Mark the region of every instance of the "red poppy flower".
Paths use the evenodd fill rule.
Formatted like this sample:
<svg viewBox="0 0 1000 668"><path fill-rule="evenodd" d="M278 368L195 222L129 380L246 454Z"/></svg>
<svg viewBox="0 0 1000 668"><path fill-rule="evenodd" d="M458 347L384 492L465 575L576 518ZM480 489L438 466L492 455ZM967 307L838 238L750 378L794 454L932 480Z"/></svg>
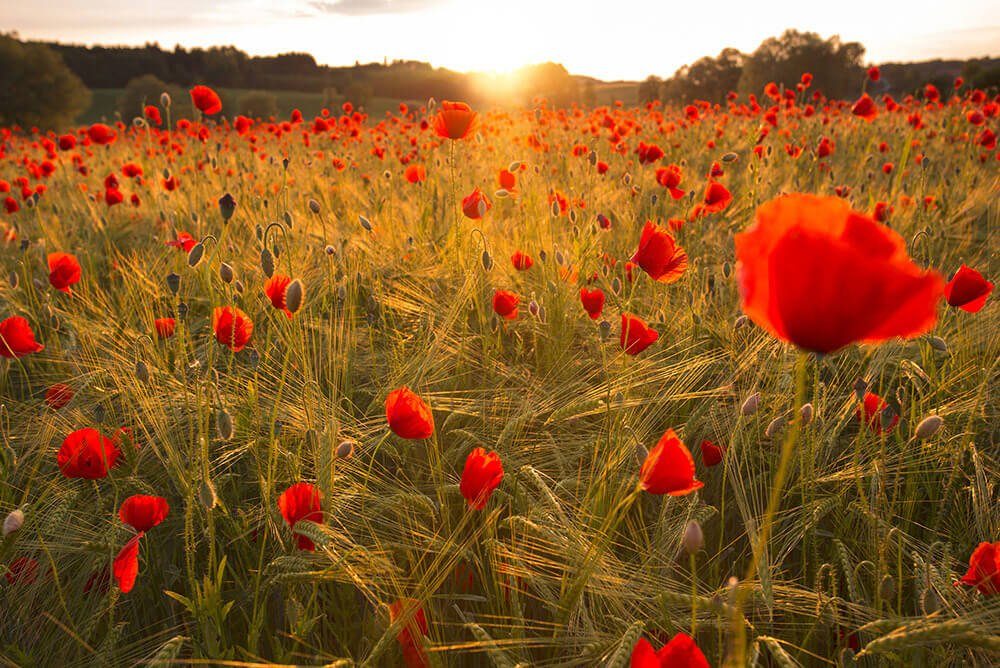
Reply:
<svg viewBox="0 0 1000 668"><path fill-rule="evenodd" d="M875 433L880 433L892 431L899 421L899 414L893 414L887 425L883 422L883 412L888 406L887 402L877 395L871 392L867 392L864 396L863 400L856 412L857 418L867 424L868 428Z"/></svg>
<svg viewBox="0 0 1000 668"><path fill-rule="evenodd" d="M404 171L404 177L409 183L416 184L422 182L426 179L426 171L424 167L420 165L409 165Z"/></svg>
<svg viewBox="0 0 1000 668"><path fill-rule="evenodd" d="M400 646L406 668L428 668L430 664L424 648L424 638L428 633L428 626L424 611L417 601L410 599L403 599L395 602L389 606L390 623L394 622L412 609L416 608L409 619L408 623L401 628L397 635L397 640Z"/></svg>
<svg viewBox="0 0 1000 668"><path fill-rule="evenodd" d="M695 479L695 467L692 455L672 429L668 429L647 456L640 470L640 488L652 494L660 495L683 496L703 487L703 483Z"/></svg>
<svg viewBox="0 0 1000 668"><path fill-rule="evenodd" d="M172 337L175 332L176 323L174 318L167 317L154 320L154 328L159 339L166 339Z"/></svg>
<svg viewBox="0 0 1000 668"><path fill-rule="evenodd" d="M719 464L723 459L725 452L725 447L714 444L707 440L703 440L701 444L701 451L703 464L707 467L713 467Z"/></svg>
<svg viewBox="0 0 1000 668"><path fill-rule="evenodd" d="M390 429L399 437L412 440L429 438L433 434L434 428L433 415L428 405L417 395L404 385L388 395L385 403L386 415Z"/></svg>
<svg viewBox="0 0 1000 668"><path fill-rule="evenodd" d="M28 557L20 557L13 560L6 568L5 578L10 585L21 584L27 585L34 583L37 579L39 567L39 563L36 559Z"/></svg>
<svg viewBox="0 0 1000 668"><path fill-rule="evenodd" d="M531 257L525 253L519 250L517 250L512 254L511 259L514 268L520 271L524 271L530 269L533 265L533 261Z"/></svg>
<svg viewBox="0 0 1000 668"><path fill-rule="evenodd" d="M177 248L188 254L198 242L198 240L190 234L186 232L178 232L176 239L165 242L166 245Z"/></svg>
<svg viewBox="0 0 1000 668"><path fill-rule="evenodd" d="M511 192L516 189L516 175L506 169L501 169L498 176L498 181L501 188Z"/></svg>
<svg viewBox="0 0 1000 668"><path fill-rule="evenodd" d="M605 301L605 295L599 287L589 291L586 287L580 289L580 298L584 309L592 320L596 320L601 317Z"/></svg>
<svg viewBox="0 0 1000 668"><path fill-rule="evenodd" d="M702 652L697 646L693 638L681 632L676 635L658 651L654 650L651 644L644 638L639 639L633 649L630 659L630 668L710 668L710 665Z"/></svg>
<svg viewBox="0 0 1000 668"><path fill-rule="evenodd" d="M462 209L465 216L471 219L480 219L490 210L492 206L490 201L482 191L477 187L474 191L464 198L462 202Z"/></svg>
<svg viewBox="0 0 1000 668"><path fill-rule="evenodd" d="M980 543L970 557L968 570L958 582L964 585L975 587L985 596L993 596L1000 593L1000 541L992 543L984 542Z"/></svg>
<svg viewBox="0 0 1000 668"><path fill-rule="evenodd" d="M292 282L292 278L278 274L274 274L264 285L264 291L274 308L283 311L288 318L292 318L292 314L286 307L285 297L288 285Z"/></svg>
<svg viewBox="0 0 1000 668"><path fill-rule="evenodd" d="M105 189L104 200L108 207L114 206L120 204L124 201L124 195L115 187Z"/></svg>
<svg viewBox="0 0 1000 668"><path fill-rule="evenodd" d="M253 332L253 323L243 311L233 306L217 307L213 310L212 325L215 337L218 342L228 347L235 353L244 349L249 342Z"/></svg>
<svg viewBox="0 0 1000 668"><path fill-rule="evenodd" d="M879 81L880 77L880 70L878 66L872 66L868 69L867 73L869 80L875 82Z"/></svg>
<svg viewBox="0 0 1000 668"><path fill-rule="evenodd" d="M72 399L74 395L72 388L65 384L61 383L55 383L46 390L45 397L45 401L48 406L54 410L59 410L67 405Z"/></svg>
<svg viewBox="0 0 1000 668"><path fill-rule="evenodd" d="M77 143L75 135L71 134L65 134L59 137L58 144L60 150L65 151L71 150L76 147Z"/></svg>
<svg viewBox="0 0 1000 668"><path fill-rule="evenodd" d="M303 520L320 524L324 521L319 490L314 485L304 482L300 482L289 487L279 496L278 506L282 516L290 528L294 531L296 523ZM295 533L298 548L302 550L315 551L315 545L312 540L304 535Z"/></svg>
<svg viewBox="0 0 1000 668"><path fill-rule="evenodd" d="M877 106L873 99L865 93L852 105L851 113L869 122L876 118L878 111Z"/></svg>
<svg viewBox="0 0 1000 668"><path fill-rule="evenodd" d="M133 588L139 572L139 543L144 534L139 532L126 543L113 560L112 569L113 575L122 593L129 593Z"/></svg>
<svg viewBox="0 0 1000 668"><path fill-rule="evenodd" d="M149 122L157 127L162 124L162 118L158 107L151 105L146 105L144 108L144 115Z"/></svg>
<svg viewBox="0 0 1000 668"><path fill-rule="evenodd" d="M672 235L652 221L647 221L643 229L637 250L630 260L646 271L654 280L668 284L679 280L687 268L688 259L686 254L682 248L676 244Z"/></svg>
<svg viewBox="0 0 1000 668"><path fill-rule="evenodd" d="M498 454L492 451L488 453L482 448L476 448L469 455L466 460L460 484L460 492L467 501L469 506L477 510L482 510L485 506L493 492L503 479L504 472L501 460Z"/></svg>
<svg viewBox="0 0 1000 668"><path fill-rule="evenodd" d="M673 199L678 200L685 196L686 192L678 187L682 179L682 172L680 167L674 163L657 169L655 174L657 182L663 187L667 189Z"/></svg>
<svg viewBox="0 0 1000 668"><path fill-rule="evenodd" d="M65 438L57 455L57 464L63 475L68 478L100 479L106 477L110 469L116 465L120 452L111 439L105 437L94 428L85 428L73 432Z"/></svg>
<svg viewBox="0 0 1000 668"><path fill-rule="evenodd" d="M441 109L433 120L433 127L437 136L454 140L464 139L471 133L476 126L478 114L472 111L468 104L461 102L452 102L445 100L441 102Z"/></svg>
<svg viewBox="0 0 1000 668"><path fill-rule="evenodd" d="M795 194L775 199L758 207L755 223L745 232L736 235L735 244L743 312L777 338L813 352L829 353L855 342L878 342L897 337L913 337L928 331L936 322L936 304L942 293L944 283L936 273L922 271L908 258L903 239L890 229L855 211L840 198Z"/></svg>
<svg viewBox="0 0 1000 668"><path fill-rule="evenodd" d="M81 268L75 256L65 253L58 252L56 253L50 253L47 258L50 272L49 277L50 284L55 288L68 294L73 294L70 286L79 282L81 275Z"/></svg>
<svg viewBox="0 0 1000 668"><path fill-rule="evenodd" d="M115 141L117 133L104 123L97 123L90 126L87 131L87 135L93 143L101 145L107 145Z"/></svg>
<svg viewBox="0 0 1000 668"><path fill-rule="evenodd" d="M993 283L986 281L979 272L962 264L951 280L944 286L944 295L949 305L959 308L970 313L975 313L982 309L994 287Z"/></svg>
<svg viewBox="0 0 1000 668"><path fill-rule="evenodd" d="M0 356L7 358L19 358L34 353L42 351L45 347L36 341L27 319L19 316L13 316L0 321Z"/></svg>
<svg viewBox="0 0 1000 668"><path fill-rule="evenodd" d="M700 213L719 213L728 207L733 198L730 192L726 189L724 185L716 181L710 181L705 192L704 202L700 209Z"/></svg>
<svg viewBox="0 0 1000 668"><path fill-rule="evenodd" d="M510 320L516 319L518 312L519 297L514 293L507 290L495 290L492 302L493 311L500 317Z"/></svg>
<svg viewBox="0 0 1000 668"><path fill-rule="evenodd" d="M162 522L167 516L169 512L169 506L165 498L157 496L145 495L133 495L124 500L119 510L119 517L123 523L127 524L140 533L145 533Z"/></svg>
<svg viewBox="0 0 1000 668"><path fill-rule="evenodd" d="M623 313L621 321L620 346L626 354L637 355L654 343L658 338L658 332L649 327L643 320L631 314Z"/></svg>
<svg viewBox="0 0 1000 668"><path fill-rule="evenodd" d="M190 90L190 96L195 107L205 115L213 115L219 113L222 109L222 103L217 93L212 89L203 85L197 85Z"/></svg>

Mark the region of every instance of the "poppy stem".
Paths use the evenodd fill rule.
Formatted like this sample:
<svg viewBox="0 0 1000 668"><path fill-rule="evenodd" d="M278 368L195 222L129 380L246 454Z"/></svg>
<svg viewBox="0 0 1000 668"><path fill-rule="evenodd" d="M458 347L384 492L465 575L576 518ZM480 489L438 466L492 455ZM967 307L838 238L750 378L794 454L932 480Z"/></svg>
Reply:
<svg viewBox="0 0 1000 668"><path fill-rule="evenodd" d="M692 587L691 592L691 637L694 638L696 634L697 620L697 602L698 592L696 568L696 554L692 552L689 556L689 561L691 576Z"/></svg>

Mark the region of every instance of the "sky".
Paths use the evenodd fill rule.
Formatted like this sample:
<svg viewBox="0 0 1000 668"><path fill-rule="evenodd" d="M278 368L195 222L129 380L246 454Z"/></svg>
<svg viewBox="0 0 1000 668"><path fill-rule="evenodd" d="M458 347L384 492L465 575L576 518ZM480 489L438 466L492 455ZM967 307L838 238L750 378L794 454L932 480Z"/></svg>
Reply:
<svg viewBox="0 0 1000 668"><path fill-rule="evenodd" d="M779 0L774 2L734 0L421 0L44 0L0 0L0 32L17 31L22 38L89 44L139 45L157 41L163 48L233 45L255 56L295 51L311 53L320 64L339 65L397 59L419 60L461 71L506 72L527 64L551 61L562 63L571 73L609 80L639 80L651 74L668 77L680 66L730 46L750 52L764 39L791 27L865 44L867 61L872 63L1000 55L1000 14L998 0L955 0L947 2L920 0Z"/></svg>

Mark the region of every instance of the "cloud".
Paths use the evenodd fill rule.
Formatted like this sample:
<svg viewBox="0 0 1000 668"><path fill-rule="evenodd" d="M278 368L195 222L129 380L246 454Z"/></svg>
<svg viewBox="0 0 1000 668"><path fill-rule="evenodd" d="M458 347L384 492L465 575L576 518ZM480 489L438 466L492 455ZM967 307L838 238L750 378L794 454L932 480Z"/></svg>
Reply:
<svg viewBox="0 0 1000 668"><path fill-rule="evenodd" d="M407 13L416 12L445 4L446 0L333 0L329 1L321 0L309 1L309 6L322 13L356 16Z"/></svg>

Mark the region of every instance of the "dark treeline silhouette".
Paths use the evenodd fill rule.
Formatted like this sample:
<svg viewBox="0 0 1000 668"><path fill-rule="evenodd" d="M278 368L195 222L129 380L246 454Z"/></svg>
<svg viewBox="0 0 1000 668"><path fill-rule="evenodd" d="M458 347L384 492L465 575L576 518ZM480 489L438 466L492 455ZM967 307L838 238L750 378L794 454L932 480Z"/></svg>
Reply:
<svg viewBox="0 0 1000 668"><path fill-rule="evenodd" d="M864 46L856 42L842 42L838 35L824 39L819 34L789 29L780 36L765 39L756 50L748 54L732 48L723 49L715 58L707 56L680 68L667 80L652 75L639 85L639 101L661 100L679 104L698 99L721 103L730 91L759 94L767 83L774 82L787 88L795 86L804 72L813 74L812 89L834 98L851 98L858 95L864 76ZM956 77L962 76L971 86L990 88L1000 85L1000 59L983 58L969 61L930 61L918 63L893 63L880 66L882 76L878 85L869 88L870 92L887 93L902 95L915 92L928 83L933 83L943 90L947 89Z"/></svg>

